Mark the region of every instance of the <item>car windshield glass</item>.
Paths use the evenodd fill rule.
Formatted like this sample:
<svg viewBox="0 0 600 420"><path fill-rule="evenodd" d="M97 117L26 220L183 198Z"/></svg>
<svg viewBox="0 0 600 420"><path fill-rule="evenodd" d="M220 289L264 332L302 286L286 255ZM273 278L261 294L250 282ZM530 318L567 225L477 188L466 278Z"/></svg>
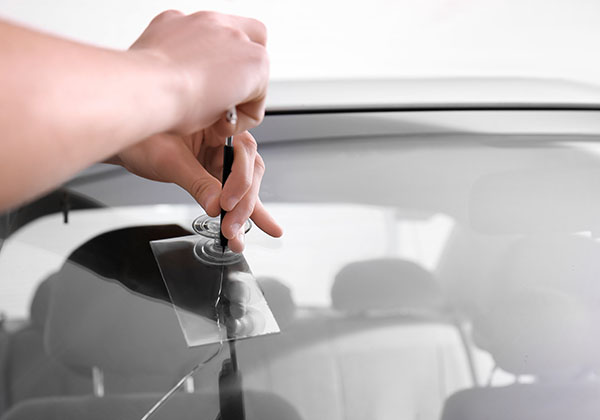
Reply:
<svg viewBox="0 0 600 420"><path fill-rule="evenodd" d="M75 404L138 420L182 377L204 361L155 414L156 418L215 418L241 400L248 419L388 419L459 419L462 413L481 413L488 404L512 412L510 419L552 406L558 414L585 408L597 414L592 395L596 387L600 251L597 235L600 211L600 122L594 112L552 111L450 111L268 116L256 135L264 140L259 148L267 166L261 196L267 207L286 229L282 239L272 239L254 227L247 235L244 256L282 332L236 341L235 349L216 343L188 348L148 242L192 234L192 222L203 211L177 186L149 182L108 166L99 166L68 183L61 190L2 217L4 241L0 253L0 308L3 314L0 347L6 384L2 398L4 410L21 403L68 414ZM377 136L361 133L356 126L382 126ZM295 124L296 131L278 132L276 128ZM65 201L71 208L65 219Z"/></svg>

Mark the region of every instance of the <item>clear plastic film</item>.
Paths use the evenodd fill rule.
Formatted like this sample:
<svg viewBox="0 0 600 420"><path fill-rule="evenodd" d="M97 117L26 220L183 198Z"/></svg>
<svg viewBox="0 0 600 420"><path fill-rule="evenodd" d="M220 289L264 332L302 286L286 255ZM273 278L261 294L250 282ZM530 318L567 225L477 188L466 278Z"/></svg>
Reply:
<svg viewBox="0 0 600 420"><path fill-rule="evenodd" d="M218 219L202 216L194 221L193 228L199 234L170 239L151 241L150 244L187 343L189 347L219 343L219 348L209 358L200 362L185 375L147 411L142 420L151 418L193 374L219 355L225 341L229 341L229 359L224 362L219 381L220 408L222 417L243 419L243 401L240 376L237 371L237 359L235 353L235 340L280 332L279 328L262 292L243 255L234 253L219 244L220 225ZM248 221L246 232L251 227Z"/></svg>
<svg viewBox="0 0 600 420"><path fill-rule="evenodd" d="M279 332L279 328L259 286L242 254L237 254L227 249L223 250L218 241L219 231L219 221L203 215L194 222L194 230L200 234L151 242L151 247L159 267L188 346L196 346L222 342L228 340L260 336Z"/></svg>

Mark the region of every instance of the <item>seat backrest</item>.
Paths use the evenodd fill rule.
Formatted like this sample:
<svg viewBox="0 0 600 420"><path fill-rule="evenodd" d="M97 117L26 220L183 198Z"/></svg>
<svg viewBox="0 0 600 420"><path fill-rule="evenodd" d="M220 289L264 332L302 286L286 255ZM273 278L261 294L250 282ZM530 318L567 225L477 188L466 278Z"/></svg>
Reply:
<svg viewBox="0 0 600 420"><path fill-rule="evenodd" d="M8 403L12 405L28 399L50 396L67 395L76 395L86 393L90 393L92 389L90 375L80 375L70 371L60 364L45 352L43 341L44 331L48 311L48 307L54 274L40 283L31 302L29 323L22 328L11 333L9 339L7 362L6 387L8 395Z"/></svg>
<svg viewBox="0 0 600 420"><path fill-rule="evenodd" d="M446 401L441 420L547 420L591 420L598 419L600 412L600 385L591 383L572 383L570 384L519 384L496 388L490 387L465 390L455 393Z"/></svg>
<svg viewBox="0 0 600 420"><path fill-rule="evenodd" d="M460 389L471 386L472 382L465 348L459 331L448 315L446 302L437 281L431 273L415 263L406 260L389 258L357 262L347 266L338 273L332 291L333 307L347 316L334 324L336 358L343 376L343 385L346 403L345 419L384 418L392 412L396 418L438 419L440 414L445 398Z"/></svg>
<svg viewBox="0 0 600 420"><path fill-rule="evenodd" d="M478 344L490 353L497 367L515 376L528 375L534 377L535 383L473 389L461 391L449 398L444 409L443 420L498 419L591 419L600 417L600 385L589 378L598 362L597 322L599 313L598 272L600 256L600 244L588 238L564 235L551 237L528 238L516 244L499 263L500 269L496 275L501 276L497 291L491 298L487 308L474 321L474 331Z"/></svg>
<svg viewBox="0 0 600 420"><path fill-rule="evenodd" d="M140 419L161 396L160 394L108 396L103 398L85 397L53 397L42 399L32 400L16 406L4 415L1 420L125 420ZM211 394L206 395L181 393L175 395L163 406L153 414L152 420L213 420L217 418L218 410L218 396ZM296 410L288 403L275 395L247 391L244 395L244 408L246 420L302 420Z"/></svg>
<svg viewBox="0 0 600 420"><path fill-rule="evenodd" d="M48 321L45 333L46 351L60 363L75 372L89 372L96 367L104 373L106 393L141 392L157 392L168 389L183 373L212 352L212 348L188 348L172 306L169 302L129 289L136 284L146 288L155 284L164 286L150 249L149 240L166 234L161 227L130 228L108 233L93 239L80 250L75 251L77 258L68 260L57 274L50 301ZM98 253L96 263L101 263L103 272L99 273L77 262L85 262L87 257L83 252L91 249ZM118 250L110 249L112 241L107 239L106 235L115 235L122 241ZM122 283L126 280L127 287Z"/></svg>
<svg viewBox="0 0 600 420"><path fill-rule="evenodd" d="M49 354L63 366L75 372L89 372L95 367L104 373L105 396L50 397L22 402L9 411L3 419L124 419L141 418L163 394L150 392L165 392L189 369L215 351L216 345L188 348L172 306L157 289L156 284L164 285L149 247L149 240L166 235L178 236L179 231L162 227L143 227L107 233L127 242L120 243L118 249L106 249L116 239L101 235L74 253L75 257L66 262L53 281L45 333L45 343ZM219 396L209 391L203 394L178 392L152 418L216 419ZM244 392L247 419L281 419L300 420L292 406L276 396L262 393ZM101 262L101 270L92 270L86 263ZM212 378L214 384L218 384L218 374ZM123 380L115 387L115 377Z"/></svg>
<svg viewBox="0 0 600 420"><path fill-rule="evenodd" d="M333 311L298 318L276 335L238 343L238 353L244 374L244 385L250 389L275 392L293 404L304 418L350 419L387 418L393 413L394 418L411 418L438 419L444 399L455 391L472 384L464 349L459 333L453 325L442 318L444 311L444 299L432 275L422 268L408 261L388 259L354 263L342 269L336 277L332 292Z"/></svg>
<svg viewBox="0 0 600 420"><path fill-rule="evenodd" d="M563 292L546 288L523 287L498 298L483 322L478 323L478 328L487 327L486 348L494 358L497 367L515 375L533 375L537 382L532 384L517 384L500 387L489 387L465 390L454 395L446 402L442 420L474 420L483 418L490 419L543 419L547 420L570 419L591 419L600 416L600 384L588 381L586 375L594 358L593 333L595 328L585 307L575 298Z"/></svg>
<svg viewBox="0 0 600 420"><path fill-rule="evenodd" d="M394 312L407 314L412 313L437 313L442 309L445 302L440 287L432 274L419 265L410 261L396 258L382 258L351 263L340 270L336 276L331 292L332 307L345 314Z"/></svg>

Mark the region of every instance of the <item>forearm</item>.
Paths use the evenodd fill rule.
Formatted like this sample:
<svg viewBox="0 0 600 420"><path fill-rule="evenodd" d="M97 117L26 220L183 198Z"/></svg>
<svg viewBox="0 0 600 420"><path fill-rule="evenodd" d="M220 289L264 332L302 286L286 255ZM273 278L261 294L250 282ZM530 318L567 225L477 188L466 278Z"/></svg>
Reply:
<svg viewBox="0 0 600 420"><path fill-rule="evenodd" d="M0 130L0 177L2 184L0 191L0 210L15 205L65 180L78 171L95 162L108 158L120 150L150 135L171 129L176 120L178 111L177 96L181 81L170 71L166 62L143 52L121 52L87 46L26 30L0 21Z"/></svg>

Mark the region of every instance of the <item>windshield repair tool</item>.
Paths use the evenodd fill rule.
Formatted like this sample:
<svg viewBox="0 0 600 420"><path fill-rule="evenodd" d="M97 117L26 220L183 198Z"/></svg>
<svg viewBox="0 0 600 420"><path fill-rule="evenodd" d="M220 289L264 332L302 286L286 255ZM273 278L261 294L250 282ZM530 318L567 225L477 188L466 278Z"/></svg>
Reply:
<svg viewBox="0 0 600 420"><path fill-rule="evenodd" d="M234 157L233 140L233 136L228 136L226 140L224 148L223 167L222 176L222 186L224 186L231 172ZM227 112L226 119L229 123L235 126L237 123L237 115L236 108L234 107ZM223 235L221 227L220 233L220 242L224 253L228 243L228 239ZM225 210L221 209L220 222L222 227L223 220L226 214Z"/></svg>
<svg viewBox="0 0 600 420"><path fill-rule="evenodd" d="M226 324L227 328L227 337L229 341L229 348L230 358L223 362L221 371L219 375L219 399L220 413L217 420L245 420L241 374L239 373L237 360L235 331L231 331L229 325L231 324ZM224 150L222 181L223 189L231 171L234 158L233 139L233 135L226 138ZM224 236L222 227L226 213L225 209L221 209L220 220L220 241L223 257L228 244L228 239ZM227 121L234 126L237 122L237 116L236 109L232 108L227 114ZM221 267L221 288L222 286L225 267L223 264Z"/></svg>
<svg viewBox="0 0 600 420"><path fill-rule="evenodd" d="M151 241L150 245L186 341L189 347L219 343L219 350L207 360L199 364L187 374L155 404L142 420L146 420L155 412L190 378L204 365L217 356L225 341L229 341L229 356L223 363L219 378L220 420L243 420L243 401L240 371L238 367L235 340L266 335L281 332L260 287L243 255L232 252L222 234L221 223L227 212L222 211L220 218L201 215L193 221L192 228L197 234ZM229 176L233 162L233 138L229 137L226 141L224 152L223 185ZM236 123L236 112L230 109L226 119L231 123ZM252 224L248 220L243 228L247 233Z"/></svg>

